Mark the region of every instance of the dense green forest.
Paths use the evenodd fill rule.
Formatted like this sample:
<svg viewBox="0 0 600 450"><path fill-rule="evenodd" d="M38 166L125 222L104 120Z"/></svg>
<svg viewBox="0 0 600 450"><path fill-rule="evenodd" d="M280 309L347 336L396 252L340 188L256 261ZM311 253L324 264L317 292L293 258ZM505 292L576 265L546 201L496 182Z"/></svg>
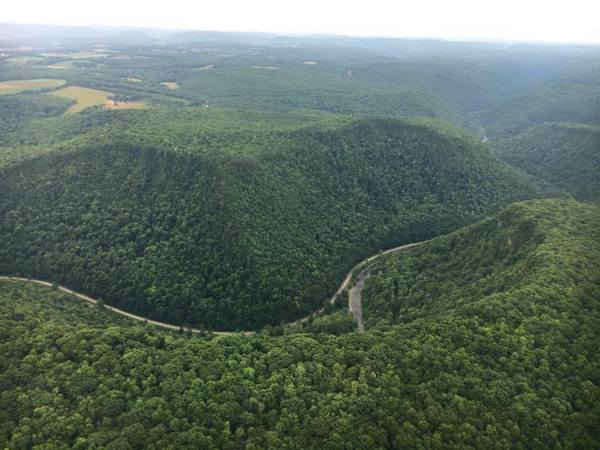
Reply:
<svg viewBox="0 0 600 450"><path fill-rule="evenodd" d="M597 289L600 275L597 271L600 233L597 226L600 212L599 208L571 201L546 201L516 203L497 215L421 246L400 253L382 257L373 268L363 291L363 307L367 323L406 323L429 316L452 313L467 313L477 301L480 314L485 311L507 321L514 314L522 314L529 303L537 299L544 305L554 308L567 298L586 308L594 308L599 293Z"/></svg>
<svg viewBox="0 0 600 450"><path fill-rule="evenodd" d="M292 320L317 308L333 291L347 270L360 259L395 244L424 239L453 230L515 200L544 194L533 182L501 164L489 151L467 134L432 121L363 118L279 130L220 132L202 130L164 133L161 140L154 143L152 128L147 134L137 125L135 134L120 133L109 138L97 131L68 141L69 149L8 165L1 173L0 233L7 241L0 249L0 272L32 276L57 281L140 314L181 324L202 325L214 329L245 329ZM173 122L167 112L161 116L167 123Z"/></svg>
<svg viewBox="0 0 600 450"><path fill-rule="evenodd" d="M0 279L0 449L369 449L373 448L460 449L600 449L600 208L577 201L600 201L600 47L315 36L281 36L256 33L177 32L164 30L79 28L0 24L0 274L48 280L100 299L99 306L90 306L55 289ZM354 265L375 255L361 297L367 331L358 333L346 290L327 303ZM200 333L164 330L110 313L105 304L176 325L200 327ZM429 239L433 240L399 253L378 254L391 247Z"/></svg>
<svg viewBox="0 0 600 450"><path fill-rule="evenodd" d="M57 87L0 93L0 231L6 242L0 249L0 272L52 279L135 312L181 324L200 325L215 329L257 328L298 318L321 305L354 262L389 246L446 233L493 212L512 201L543 196L561 196L561 188L582 199L564 180L562 166L552 178L498 152L504 160L546 181L518 173L501 164L470 134L453 129L449 123L491 138L494 150L501 147L510 133L550 120L597 121L598 53L594 47L561 48L411 41L320 39L300 42L294 38L193 33L160 36L160 43L145 35L94 35L73 40L67 32L52 49L35 35L35 26L28 31L29 41L9 41L0 61L0 80L61 79L67 87L100 89L117 102L141 102L142 110L110 110L100 103L76 114L63 114L75 101L52 95ZM405 115L430 116L437 120L409 118ZM575 140L574 152L584 148ZM526 152L510 144L514 153Z"/></svg>
<svg viewBox="0 0 600 450"><path fill-rule="evenodd" d="M600 209L570 201L540 201L515 204L494 217L379 264L367 284L370 326L366 333L351 333L335 337L328 334L293 334L275 338L265 334L213 338L187 337L125 322L97 307L90 307L47 288L0 281L1 415L0 446L11 448L266 448L599 448L600 392L600 358L598 353L600 280ZM403 302L394 316L394 279ZM375 319L380 313L385 325Z"/></svg>
<svg viewBox="0 0 600 450"><path fill-rule="evenodd" d="M579 200L597 202L600 190L600 136L597 129L600 124L600 83L592 78L573 77L572 79L546 84L525 94L511 97L483 110L471 114L475 121L480 123L482 132L489 138L491 146L502 160L528 173L548 181L554 185L564 189Z"/></svg>
<svg viewBox="0 0 600 450"><path fill-rule="evenodd" d="M559 83L550 83L525 94L511 97L489 108L475 113L476 118L485 128L487 134L493 138L499 137L504 138L513 136L534 126L550 122L565 122L595 125L600 124L600 83L597 78L579 82L569 80Z"/></svg>
<svg viewBox="0 0 600 450"><path fill-rule="evenodd" d="M579 200L595 202L600 202L600 128L596 126L579 124L563 123L546 123L531 128L508 139L500 141L493 146L500 158L511 164L548 181L566 190Z"/></svg>

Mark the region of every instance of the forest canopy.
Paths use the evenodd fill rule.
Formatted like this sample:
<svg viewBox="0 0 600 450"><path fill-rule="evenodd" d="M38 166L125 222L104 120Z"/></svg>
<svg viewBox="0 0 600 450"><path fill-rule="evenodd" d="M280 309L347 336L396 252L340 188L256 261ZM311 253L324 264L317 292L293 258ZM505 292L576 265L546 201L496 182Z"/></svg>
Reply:
<svg viewBox="0 0 600 450"><path fill-rule="evenodd" d="M370 307L371 326L365 333L270 336L265 334L211 338L183 336L125 322L103 309L91 307L47 288L0 281L0 347L4 358L0 361L1 407L0 446L19 449L43 444L52 448L376 448L507 448L536 446L540 448L597 448L600 444L598 425L600 418L600 358L596 349L600 326L599 208L572 202L548 201L520 203L485 221L385 262L369 282L367 304L394 293L393 283L385 282L400 266L409 268L425 262L448 270L416 277L414 295L401 297L400 316L382 325ZM488 255L500 253L499 262L490 262L491 273L471 272L467 281L459 268L488 266ZM514 287L494 277L501 271L523 280ZM466 293L456 305L453 297L458 290Z"/></svg>

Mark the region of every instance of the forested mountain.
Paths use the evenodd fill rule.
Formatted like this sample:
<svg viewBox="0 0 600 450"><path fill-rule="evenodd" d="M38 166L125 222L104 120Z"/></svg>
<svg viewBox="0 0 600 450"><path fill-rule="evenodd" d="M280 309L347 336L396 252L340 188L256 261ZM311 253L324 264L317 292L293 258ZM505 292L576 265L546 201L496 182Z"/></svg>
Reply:
<svg viewBox="0 0 600 450"><path fill-rule="evenodd" d="M100 300L93 308L55 289L0 278L0 449L257 449L486 448L600 449L600 257L600 209L574 200L598 202L600 189L600 46L491 43L131 29L77 28L0 24L0 274L35 278L61 284ZM356 333L353 280L336 290L355 265L367 258L372 267L361 295L367 331ZM181 326L180 331L153 329L143 316ZM397 245L433 239L400 253L379 253ZM139 322L116 316L107 304L142 316Z"/></svg>
<svg viewBox="0 0 600 450"><path fill-rule="evenodd" d="M489 108L474 113L475 121L479 121L482 131L487 137L491 146L502 160L528 173L549 181L556 186L564 189L580 200L597 202L600 194L600 135L598 131L600 124L600 84L593 76L582 79L576 78L557 83L551 83L523 95L511 97Z"/></svg>
<svg viewBox="0 0 600 450"><path fill-rule="evenodd" d="M595 202L600 201L600 127L590 125L566 123L546 123L531 128L510 138L494 143L493 147L500 158L512 165L546 180L566 190L579 200Z"/></svg>
<svg viewBox="0 0 600 450"><path fill-rule="evenodd" d="M427 320L446 315L475 316L482 320L498 321L516 333L523 324L524 316L556 318L578 311L597 318L600 281L599 261L600 247L600 208L571 201L546 200L513 204L500 213L481 222L401 253L382 257L373 268L363 291L363 307L367 321L372 326L379 323L396 324Z"/></svg>
<svg viewBox="0 0 600 450"><path fill-rule="evenodd" d="M10 164L1 172L0 234L6 239L0 250L0 273L20 274L57 281L131 311L180 324L202 325L215 329L251 328L292 320L317 308L335 289L336 284L357 260L395 244L424 239L455 229L512 201L543 194L534 183L501 164L488 150L467 134L427 120L364 118L326 121L323 125L284 127L280 130L219 132L202 130L165 134L154 142L154 130L135 127L135 133L117 133L111 139L97 132L70 140L45 155Z"/></svg>
<svg viewBox="0 0 600 450"><path fill-rule="evenodd" d="M544 123L567 122L594 125L600 125L600 81L597 76L588 78L583 82L575 82L571 80L568 82L548 84L527 94L511 97L489 108L476 113L477 120L485 127L486 133L493 138L505 138L513 136L530 128Z"/></svg>
<svg viewBox="0 0 600 450"><path fill-rule="evenodd" d="M596 351L600 327L600 209L570 201L539 201L515 204L494 217L379 264L368 282L365 303L371 325L366 332L339 336L295 334L277 338L263 334L208 339L181 336L123 322L101 308L93 308L45 288L0 281L0 384L4 390L0 400L0 446L13 449L45 445L54 448L419 448L599 448L600 354ZM377 326L380 319L388 325Z"/></svg>

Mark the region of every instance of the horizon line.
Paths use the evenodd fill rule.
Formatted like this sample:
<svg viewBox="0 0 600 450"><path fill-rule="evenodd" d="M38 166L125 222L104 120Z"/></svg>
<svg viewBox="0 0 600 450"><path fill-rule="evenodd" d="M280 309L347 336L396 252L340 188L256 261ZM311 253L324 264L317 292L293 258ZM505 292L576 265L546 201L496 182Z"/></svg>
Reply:
<svg viewBox="0 0 600 450"><path fill-rule="evenodd" d="M430 35L419 36L411 35L364 35L336 33L323 31L317 32L289 31L289 32L247 30L225 30L202 28L178 28L157 25L153 26L141 25L109 25L102 24L82 25L30 22L2 21L0 27L6 25L29 26L39 26L63 28L131 30L151 30L174 33L189 32L197 32L231 34L258 34L274 36L308 38L315 37L369 39L412 40L418 40L439 41L461 43L480 43L513 44L558 45L596 47L600 47L600 41L579 41L541 40L506 38L462 37L449 37ZM0 36L0 40L7 40L10 38L4 38Z"/></svg>

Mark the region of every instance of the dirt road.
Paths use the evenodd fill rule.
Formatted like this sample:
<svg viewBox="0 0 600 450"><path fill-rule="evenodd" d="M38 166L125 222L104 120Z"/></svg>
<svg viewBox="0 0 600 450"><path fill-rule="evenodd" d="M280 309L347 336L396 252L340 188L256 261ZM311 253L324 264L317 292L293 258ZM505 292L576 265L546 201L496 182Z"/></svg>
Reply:
<svg viewBox="0 0 600 450"><path fill-rule="evenodd" d="M117 308L105 304L104 308L110 311L128 318L153 325L161 328L173 330L180 330L182 327L175 325L153 320L127 312ZM27 282L48 287L53 287L52 283L40 280L23 278L19 277L0 276L0 281L6 281ZM96 305L98 301L86 295L74 291L64 286L58 285L57 290L64 292L89 303ZM200 334L205 332L205 330L183 327L183 331L188 331L194 334ZM232 335L237 333L235 332L217 331L211 333L217 335ZM245 334L251 334L251 332L242 332Z"/></svg>
<svg viewBox="0 0 600 450"><path fill-rule="evenodd" d="M361 271L349 292L348 308L354 315L359 331L364 331L364 325L362 319L361 292L373 262L378 258L389 253L400 251L429 241L421 241L423 242L412 243L390 249L368 258L362 261L353 267L335 293L328 301L333 304L336 298L343 290L347 288L352 280L353 273L358 269L364 266L365 268ZM203 334L205 330L185 327L149 319L145 317L139 316L108 305L104 305L105 309L125 317L165 329L174 330L181 330L188 331L194 334ZM47 281L8 276L0 276L0 281L27 282L52 288L53 284ZM84 294L76 292L64 286L57 285L57 290L67 293L79 299L95 305L99 301ZM250 331L231 332L233 331L213 331L212 334L224 336L237 334L241 333L247 335L254 334ZM301 323L307 321L324 310L324 307L300 319L292 323Z"/></svg>
<svg viewBox="0 0 600 450"><path fill-rule="evenodd" d="M364 326L362 308L361 295L366 279L369 277L371 268L375 260L384 255L404 250L430 241L422 241L404 245L390 249L368 258L354 267L348 275L338 290L339 293L348 286L352 278L352 274L359 268L364 267L357 276L349 291L348 308L352 313L354 318L357 323L358 332L364 332Z"/></svg>

